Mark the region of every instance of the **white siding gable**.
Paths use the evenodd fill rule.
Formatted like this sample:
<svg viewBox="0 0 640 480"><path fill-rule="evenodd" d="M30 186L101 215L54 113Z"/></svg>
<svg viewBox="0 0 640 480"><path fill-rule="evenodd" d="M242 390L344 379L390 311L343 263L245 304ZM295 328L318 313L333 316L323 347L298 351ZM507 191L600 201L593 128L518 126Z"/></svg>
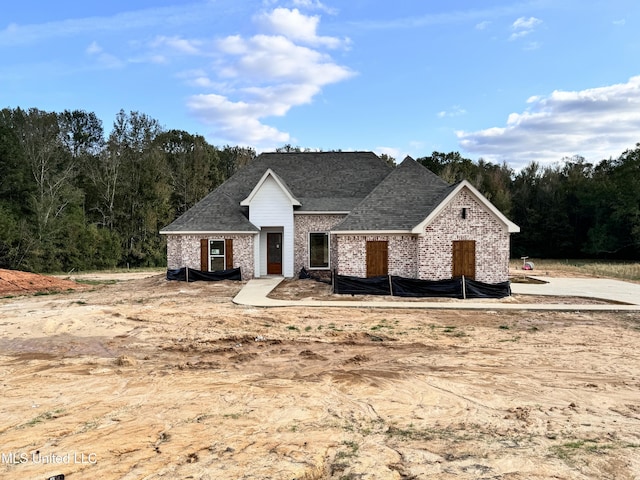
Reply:
<svg viewBox="0 0 640 480"><path fill-rule="evenodd" d="M282 250L283 260L283 275L287 277L293 277L294 246L293 241L294 236L293 227L293 207L290 196L283 190L273 177L268 176L254 193L249 205L249 221L262 230L266 228L282 228L283 236L283 246ZM261 241L255 243L259 253L256 257L256 270L261 275L266 275L266 235L261 231Z"/></svg>

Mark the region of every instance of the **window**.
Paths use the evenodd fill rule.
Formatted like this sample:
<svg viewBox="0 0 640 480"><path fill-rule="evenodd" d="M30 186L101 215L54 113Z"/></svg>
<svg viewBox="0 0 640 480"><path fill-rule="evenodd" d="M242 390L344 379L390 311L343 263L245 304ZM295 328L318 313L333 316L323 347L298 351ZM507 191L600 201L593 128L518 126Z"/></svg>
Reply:
<svg viewBox="0 0 640 480"><path fill-rule="evenodd" d="M225 240L209 240L209 271L216 271L225 269Z"/></svg>
<svg viewBox="0 0 640 480"><path fill-rule="evenodd" d="M329 235L326 233L309 233L309 268L329 268Z"/></svg>

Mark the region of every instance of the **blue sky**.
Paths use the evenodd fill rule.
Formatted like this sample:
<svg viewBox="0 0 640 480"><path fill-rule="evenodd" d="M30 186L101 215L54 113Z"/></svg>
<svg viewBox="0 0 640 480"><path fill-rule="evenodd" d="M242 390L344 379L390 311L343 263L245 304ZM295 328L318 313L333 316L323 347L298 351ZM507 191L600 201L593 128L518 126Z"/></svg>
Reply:
<svg viewBox="0 0 640 480"><path fill-rule="evenodd" d="M93 2L25 0L4 5L0 18L0 108L33 107L48 111L80 109L98 114L108 135L119 109L147 114L168 129L179 129L205 136L211 144L252 146L260 153L287 144L315 149L370 150L398 158L427 156L433 151L458 151L468 158L507 163L517 169L534 160L546 165L578 154L593 162L619 155L640 141L640 3L635 0L500 0L398 1L350 0L205 0L189 2L154 0Z"/></svg>

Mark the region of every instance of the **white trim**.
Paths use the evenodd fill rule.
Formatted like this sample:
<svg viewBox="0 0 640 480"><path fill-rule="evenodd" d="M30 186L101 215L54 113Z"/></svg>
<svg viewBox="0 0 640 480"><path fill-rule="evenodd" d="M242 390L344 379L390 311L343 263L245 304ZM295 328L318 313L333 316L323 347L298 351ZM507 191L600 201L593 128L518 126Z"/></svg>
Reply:
<svg viewBox="0 0 640 480"><path fill-rule="evenodd" d="M307 244L308 268L311 270L326 270L331 268L331 249L330 232L326 231L308 231L307 234ZM311 247L310 238L311 234L321 234L326 236L327 242L327 267L315 267L311 266Z"/></svg>
<svg viewBox="0 0 640 480"><path fill-rule="evenodd" d="M257 231L161 231L158 233L165 235L227 235L231 234L236 235L257 235L261 232Z"/></svg>
<svg viewBox="0 0 640 480"><path fill-rule="evenodd" d="M354 230L352 231L332 231L328 233L335 235L390 235L403 234L405 235L414 233L410 230Z"/></svg>
<svg viewBox="0 0 640 480"><path fill-rule="evenodd" d="M265 172L262 177L255 186L247 198L246 198L240 202L240 206L249 206L253 199L264 183L268 177L272 177L279 187L285 194L293 206L301 206L301 204L292 194L289 189L283 181L269 168Z"/></svg>
<svg viewBox="0 0 640 480"><path fill-rule="evenodd" d="M421 222L413 228L411 232L415 234L422 234L425 227L429 224L452 202L455 197L463 188L467 188L472 195L493 214L500 221L505 224L509 233L519 233L521 228L507 218L482 194L466 180L462 180L450 194Z"/></svg>

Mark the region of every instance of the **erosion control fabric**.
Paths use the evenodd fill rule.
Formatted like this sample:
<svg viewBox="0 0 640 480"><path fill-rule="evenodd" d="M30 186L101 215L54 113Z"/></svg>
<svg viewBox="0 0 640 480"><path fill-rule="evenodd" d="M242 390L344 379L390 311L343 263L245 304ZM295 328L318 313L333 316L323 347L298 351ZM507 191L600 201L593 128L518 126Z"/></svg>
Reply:
<svg viewBox="0 0 640 480"><path fill-rule="evenodd" d="M437 281L431 281L392 276L392 287L394 296L407 297L435 297L458 298L462 298L462 288L461 279L453 279Z"/></svg>
<svg viewBox="0 0 640 480"><path fill-rule="evenodd" d="M184 267L179 269L167 270L167 280L188 281L188 282L201 281L210 281L233 280L241 280L241 273L240 268L238 268L208 272Z"/></svg>
<svg viewBox="0 0 640 480"><path fill-rule="evenodd" d="M367 278L334 275L334 293L357 295L390 295L404 297L439 297L464 299L473 298L503 298L511 295L510 281L493 284L485 283L467 279L463 277L452 279L436 281L414 279L396 276L383 276Z"/></svg>
<svg viewBox="0 0 640 480"><path fill-rule="evenodd" d="M334 275L334 293L358 295L390 295L390 282L388 276L381 276L366 278L354 277L348 276Z"/></svg>

